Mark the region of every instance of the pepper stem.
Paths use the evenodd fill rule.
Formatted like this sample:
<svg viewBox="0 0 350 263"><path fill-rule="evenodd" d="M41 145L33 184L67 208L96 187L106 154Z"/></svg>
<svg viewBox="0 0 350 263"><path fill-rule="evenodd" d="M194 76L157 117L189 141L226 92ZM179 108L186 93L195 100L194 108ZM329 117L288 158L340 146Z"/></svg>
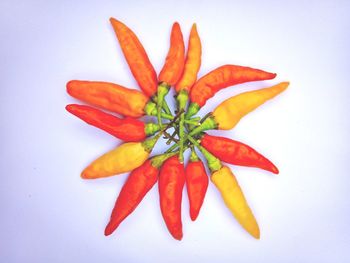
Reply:
<svg viewBox="0 0 350 263"><path fill-rule="evenodd" d="M162 133L158 133L157 135L152 138L147 139L142 142L142 146L144 147L145 151L149 152L150 153L157 142L159 138Z"/></svg>
<svg viewBox="0 0 350 263"><path fill-rule="evenodd" d="M157 106L154 102L150 101L145 105L144 112L149 116L157 116L158 114ZM161 117L168 120L172 120L174 117L170 114L166 114L168 113L161 112Z"/></svg>
<svg viewBox="0 0 350 263"><path fill-rule="evenodd" d="M170 109L166 101L164 99L163 103L162 108L163 109L165 113L170 115L172 114ZM153 102L157 103L157 96L155 95L151 98Z"/></svg>
<svg viewBox="0 0 350 263"><path fill-rule="evenodd" d="M208 166L211 172L212 173L220 169L221 169L222 165L220 160L213 155L203 147L193 138L189 135L187 137L202 153L207 160Z"/></svg>
<svg viewBox="0 0 350 263"><path fill-rule="evenodd" d="M184 159L183 152L184 154L184 143L185 127L184 122L185 118L185 114L183 112L180 116L179 127L179 140L180 138L179 145L179 159L180 163L183 163ZM178 95L177 98L178 105L179 111L184 111L184 108L185 110L188 99L188 92L185 90L181 90Z"/></svg>
<svg viewBox="0 0 350 263"><path fill-rule="evenodd" d="M194 115L200 110L200 106L196 103L194 103L192 102L189 106L188 110L187 110L185 118L188 119Z"/></svg>
<svg viewBox="0 0 350 263"><path fill-rule="evenodd" d="M191 151L190 160L191 162L195 162L199 160L199 158L195 151L194 146L193 148L193 144L191 147Z"/></svg>
<svg viewBox="0 0 350 263"><path fill-rule="evenodd" d="M170 87L165 82L161 82L158 86L157 95L157 116L158 122L160 125L161 121L161 110L163 105L164 99L168 92Z"/></svg>
<svg viewBox="0 0 350 263"><path fill-rule="evenodd" d="M179 152L168 152L170 153L166 153L164 154L158 155L152 158L151 161L152 166L156 168L160 168L162 166L163 162L164 162L169 158L177 154Z"/></svg>
<svg viewBox="0 0 350 263"><path fill-rule="evenodd" d="M207 130L213 129L217 129L218 125L215 120L213 116L208 116L204 121L203 123L202 123L197 127L190 131L189 135L193 136L194 135Z"/></svg>

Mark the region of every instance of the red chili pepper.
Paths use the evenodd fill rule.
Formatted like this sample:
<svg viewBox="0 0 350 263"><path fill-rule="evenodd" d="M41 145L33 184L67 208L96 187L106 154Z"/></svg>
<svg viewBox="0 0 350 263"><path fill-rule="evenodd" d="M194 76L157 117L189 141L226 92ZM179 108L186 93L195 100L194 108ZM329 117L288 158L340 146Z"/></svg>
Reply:
<svg viewBox="0 0 350 263"><path fill-rule="evenodd" d="M142 166L137 168L131 172L120 193L117 199L111 215L110 221L109 222L105 229L105 236L112 234L122 221L135 210L144 197L157 181L160 167L164 161L176 153L169 153L167 154L159 155L145 161Z"/></svg>
<svg viewBox="0 0 350 263"><path fill-rule="evenodd" d="M159 81L164 82L168 85L171 86L175 85L180 78L182 74L184 66L185 60L185 51L182 33L179 25L176 21L173 25L171 33L170 46L166 59L165 63L159 75Z"/></svg>
<svg viewBox="0 0 350 263"><path fill-rule="evenodd" d="M139 120L132 118L127 117L122 119L89 106L83 105L71 104L66 106L66 110L84 121L89 124L105 131L119 139L126 141L142 141L148 136L152 135L159 130L159 125L152 123L145 123Z"/></svg>
<svg viewBox="0 0 350 263"><path fill-rule="evenodd" d="M251 167L255 167L263 169L269 171L273 173L278 174L279 172L276 166L270 161L251 147L247 145L237 141L223 137L213 136L206 134L201 138L201 145L218 158L223 161L231 164Z"/></svg>
<svg viewBox="0 0 350 263"><path fill-rule="evenodd" d="M114 208L112 212L110 221L106 227L105 232L106 237L114 232L114 231L125 218L134 211L134 210L142 200L147 193L154 185L157 181L158 173L158 169L151 164L151 160L147 160L143 165L139 167L132 171L124 185L116 201Z"/></svg>
<svg viewBox="0 0 350 263"><path fill-rule="evenodd" d="M181 213L181 209L182 193L185 182L185 173L183 164L179 160L178 156L174 156L165 161L160 171L159 184L160 205L163 218L169 231L174 238L178 240L181 240L183 236L182 229Z"/></svg>
<svg viewBox="0 0 350 263"><path fill-rule="evenodd" d="M143 92L147 95L151 97L156 94L157 90L157 76L155 71L148 57L146 52L141 43L133 31L121 22L113 18L110 18L110 21L114 29L120 45L129 66L134 77L138 83Z"/></svg>
<svg viewBox="0 0 350 263"><path fill-rule="evenodd" d="M200 210L204 200L208 185L208 178L203 162L201 161L193 150L191 154L190 160L186 168L186 183L187 191L189 199L190 207L190 217L194 222L198 216Z"/></svg>

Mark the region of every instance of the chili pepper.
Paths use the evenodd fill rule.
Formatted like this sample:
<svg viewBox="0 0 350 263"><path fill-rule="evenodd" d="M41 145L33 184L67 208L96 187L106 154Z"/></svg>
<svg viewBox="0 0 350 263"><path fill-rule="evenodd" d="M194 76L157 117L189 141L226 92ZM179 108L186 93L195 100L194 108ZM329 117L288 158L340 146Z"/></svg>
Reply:
<svg viewBox="0 0 350 263"><path fill-rule="evenodd" d="M182 33L179 25L176 21L173 25L171 33L170 42L170 47L163 67L159 75L159 79L160 85L158 86L157 97L158 122L162 121L161 120L160 112L164 101L164 98L167 94L169 90L170 86L175 85L181 76L184 66L184 45Z"/></svg>
<svg viewBox="0 0 350 263"><path fill-rule="evenodd" d="M199 36L196 28L196 24L193 24L190 35L187 54L186 60L183 73L181 78L176 85L175 88L178 94L177 98L178 108L180 110L185 110L187 104L188 98L188 93L194 83L195 83L200 66L201 62L201 44ZM180 140L179 145L179 156L180 162L183 162L184 140L184 135L185 131L184 127L185 119L185 112L180 116L179 129L179 136Z"/></svg>
<svg viewBox="0 0 350 263"><path fill-rule="evenodd" d="M200 38L198 34L196 24L193 24L190 34L188 45L187 55L182 76L175 86L175 88L178 93L182 90L189 92L191 88L195 82L197 78L197 74L200 68L201 62L201 43Z"/></svg>
<svg viewBox="0 0 350 263"><path fill-rule="evenodd" d="M138 167L143 164L148 157L158 139L161 134L141 142L131 142L125 143L119 146L113 150L103 155L94 161L82 172L81 177L85 179L93 179L106 177L123 173L128 172Z"/></svg>
<svg viewBox="0 0 350 263"><path fill-rule="evenodd" d="M234 216L245 230L249 233L255 238L259 239L260 235L259 227L253 214L234 175L228 167L221 164L220 160L210 153L195 140L189 135L188 138L203 154L207 160L209 168L211 172L211 180L220 192L223 199L226 205Z"/></svg>
<svg viewBox="0 0 350 263"><path fill-rule="evenodd" d="M206 134L201 138L200 144L215 156L221 160L227 163L244 166L255 167L259 168L278 174L279 172L276 166L270 161L251 147L247 145L242 143L225 137L213 136Z"/></svg>
<svg viewBox="0 0 350 263"><path fill-rule="evenodd" d="M154 185L158 179L159 170L163 162L167 159L177 153L169 153L167 154L159 155L145 161L142 165L131 172L127 180L123 186L114 206L109 223L108 224L105 229L105 235L107 236L113 233L122 221L133 212L148 192Z"/></svg>
<svg viewBox="0 0 350 263"><path fill-rule="evenodd" d="M83 105L71 104L66 106L66 110L81 119L87 123L103 130L114 136L119 139L126 141L143 141L147 137L152 135L159 131L159 125L152 123L145 123L136 119L127 117L127 118L122 119L89 106Z"/></svg>
<svg viewBox="0 0 350 263"><path fill-rule="evenodd" d="M223 199L226 205L234 216L245 230L258 240L260 237L260 232L259 227L253 214L236 179L234 175L231 171L227 166L223 166L222 168L214 172L211 176L211 180L220 192Z"/></svg>
<svg viewBox="0 0 350 263"><path fill-rule="evenodd" d="M160 73L158 78L160 82L163 82L170 86L175 85L181 76L183 71L185 58L184 57L184 43L182 34L179 23L175 22L172 28L170 42L170 47L163 67Z"/></svg>
<svg viewBox="0 0 350 263"><path fill-rule="evenodd" d="M215 69L204 76L197 81L192 88L190 94L191 104L189 107L186 118L190 117L197 113L202 106L206 103L206 101L215 95L215 93L222 89L234 85L254 81L266 80L275 78L276 74L267 72L261 70L248 67L233 65L225 65Z"/></svg>
<svg viewBox="0 0 350 263"><path fill-rule="evenodd" d="M185 181L185 173L183 164L179 162L178 156L174 156L165 161L160 171L159 180L158 186L159 184L160 205L163 218L169 231L174 238L181 241L183 235L182 231L181 210L182 193Z"/></svg>
<svg viewBox="0 0 350 263"><path fill-rule="evenodd" d="M143 92L150 97L156 94L157 90L157 76L155 71L148 57L144 48L139 40L133 31L121 22L113 18L109 18L118 39L120 45L128 64L134 77L138 83Z"/></svg>
<svg viewBox="0 0 350 263"><path fill-rule="evenodd" d="M267 101L273 98L285 90L288 86L290 82L283 82L274 86L267 88L256 90L251 91L239 94L228 99L223 102L215 108L210 117L207 118L201 125L190 132L191 136L200 132L211 129L228 130L233 128L240 120L243 117Z"/></svg>
<svg viewBox="0 0 350 263"><path fill-rule="evenodd" d="M190 207L190 216L193 221L197 218L202 205L204 200L208 185L208 177L206 173L205 168L203 163L196 154L193 148L191 155L190 160L186 167L186 184Z"/></svg>
<svg viewBox="0 0 350 263"><path fill-rule="evenodd" d="M149 100L149 98L139 91L131 89L126 88L116 84L106 82L84 81L73 80L67 83L67 92L73 97L93 105L98 106L104 109L112 111L126 116L133 117L139 117L145 114L144 110Z"/></svg>

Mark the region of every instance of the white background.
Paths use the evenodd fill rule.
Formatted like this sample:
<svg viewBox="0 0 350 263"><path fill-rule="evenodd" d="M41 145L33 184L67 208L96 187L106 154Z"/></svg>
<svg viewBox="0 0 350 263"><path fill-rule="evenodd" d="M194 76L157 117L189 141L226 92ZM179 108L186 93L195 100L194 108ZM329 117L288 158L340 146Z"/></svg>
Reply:
<svg viewBox="0 0 350 263"><path fill-rule="evenodd" d="M349 139L349 131L350 7L349 1L151 1L53 1L19 1L1 0L0 5L0 106L1 122L0 261L9 262L350 262ZM257 169L231 166L259 223L261 230L261 240L255 240L242 230L223 203L217 190L211 184L197 222L192 222L189 217L187 196L184 190L183 211L184 238L181 242L174 240L167 231L160 212L157 187L153 188L132 215L124 221L112 236L104 237L103 232L116 198L127 174L94 181L83 181L78 174L92 160L120 143L107 134L84 123L65 111L65 105L76 101L65 94L65 83L72 79L102 80L114 82L137 89L108 20L112 16L123 21L139 36L155 68L159 73L168 49L171 25L175 20L181 24L186 43L192 22L196 22L203 46L202 65L199 76L223 64L247 65L278 73L275 80L232 87L218 93L200 113L202 115L211 110L222 100L243 91L264 87L286 80L292 81L289 89L242 120L234 130L226 132L215 132L247 143L271 159L280 169L279 177Z"/></svg>

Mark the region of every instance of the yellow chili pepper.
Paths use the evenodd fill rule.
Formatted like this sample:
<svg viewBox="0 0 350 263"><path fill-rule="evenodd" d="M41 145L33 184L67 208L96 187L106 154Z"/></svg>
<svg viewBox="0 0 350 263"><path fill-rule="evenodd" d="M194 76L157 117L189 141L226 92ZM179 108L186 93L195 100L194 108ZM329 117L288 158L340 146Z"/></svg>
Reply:
<svg viewBox="0 0 350 263"><path fill-rule="evenodd" d="M267 101L273 98L285 90L288 86L290 82L283 82L274 86L267 88L256 90L251 91L239 94L228 99L223 102L217 106L208 118L199 126L190 132L190 135L194 135L204 131L212 129L227 130L231 129L236 126L240 119Z"/></svg>
<svg viewBox="0 0 350 263"><path fill-rule="evenodd" d="M82 172L81 177L85 179L93 179L107 177L123 173L128 172L142 165L146 161L156 142L159 136L153 137L155 138L148 139L142 142L131 142L125 143L110 151L100 157L94 161Z"/></svg>
<svg viewBox="0 0 350 263"><path fill-rule="evenodd" d="M227 166L223 166L211 175L211 180L218 189L219 190L226 205L244 229L257 239L261 238L260 237L260 232L259 227L253 214L249 206L235 177L231 171Z"/></svg>
<svg viewBox="0 0 350 263"><path fill-rule="evenodd" d="M228 130L233 128L240 120L244 116L249 113L268 100L271 99L285 90L288 86L290 82L283 82L271 87L252 91L243 93L228 99L223 102L213 111L212 115L218 125L218 129L223 130Z"/></svg>

